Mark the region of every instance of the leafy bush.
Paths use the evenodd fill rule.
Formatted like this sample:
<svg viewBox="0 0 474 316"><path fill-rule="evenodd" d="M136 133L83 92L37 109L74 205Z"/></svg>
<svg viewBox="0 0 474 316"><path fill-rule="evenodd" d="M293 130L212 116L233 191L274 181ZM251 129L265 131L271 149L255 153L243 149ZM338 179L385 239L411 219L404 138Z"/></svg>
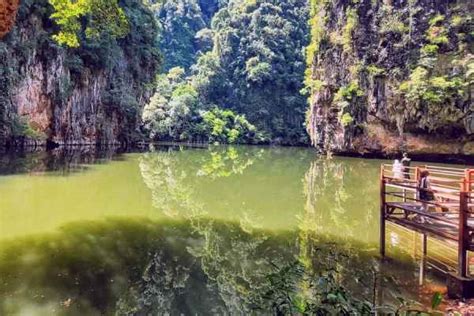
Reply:
<svg viewBox="0 0 474 316"><path fill-rule="evenodd" d="M419 303L412 301L408 301L401 297L396 297L399 302L398 306L394 304L385 304L381 306L376 305L375 298L369 300L348 290L341 281L341 270L338 266L333 264L324 271L315 272L308 268L302 260L299 260L281 267L275 266L275 271L267 276L261 289L252 295L251 301L256 312L265 313L270 312L275 315L370 315L374 314L391 315L437 315L443 313L436 309L440 306L443 297L439 292L433 295L431 308L425 308ZM371 285L365 285L373 294L376 289L370 289ZM375 276L386 279L386 277L377 275L374 271Z"/></svg>
<svg viewBox="0 0 474 316"><path fill-rule="evenodd" d="M208 104L223 104L235 112L245 114L248 120L253 123L273 140L281 143L292 144L299 144L307 142L307 135L304 127L306 100L300 93L304 85L304 48L308 42L308 31L307 19L309 11L306 1L297 0L285 1L259 1L247 2L243 6L239 0L231 0L228 6L222 9L213 19L212 28L215 35L214 42L214 50L219 67L216 70L217 74L213 74L208 81L209 85L217 86L217 90L203 87L210 92L202 102Z"/></svg>
<svg viewBox="0 0 474 316"><path fill-rule="evenodd" d="M258 133L256 128L252 124L251 125L243 115L238 115L229 110L224 110L217 108L208 111L204 111L200 113L203 122L201 123L206 134L210 142L226 143L230 144L239 143L254 143L263 141L262 136Z"/></svg>
<svg viewBox="0 0 474 316"><path fill-rule="evenodd" d="M417 66L410 75L409 80L402 82L399 89L402 94L406 99L407 108L406 113L419 120L419 125L430 130L434 130L447 122L456 123L463 115L462 110L457 107L457 103L452 101L463 97L464 79L458 76L436 75L431 74L429 70L421 66Z"/></svg>
<svg viewBox="0 0 474 316"><path fill-rule="evenodd" d="M174 68L166 75L162 75L158 76L156 85L158 90L145 107L142 116L145 127L150 133L150 137L161 139L185 140L186 136L189 132L196 109L198 100L197 96L197 91L185 81L183 68Z"/></svg>
<svg viewBox="0 0 474 316"><path fill-rule="evenodd" d="M142 117L146 128L149 132L151 139L181 141L200 141L226 143L250 143L264 141L253 125L248 122L245 116L236 114L230 110L225 110L214 107L206 110L204 106L199 103L199 93L192 84L192 80L185 77L183 68L172 68L167 75L160 75L157 79L157 92L145 107Z"/></svg>
<svg viewBox="0 0 474 316"><path fill-rule="evenodd" d="M46 140L47 136L43 133L32 127L31 125L28 121L26 117L21 117L15 116L13 117L12 126L12 130L13 136L18 137L25 137L30 139L43 141Z"/></svg>
<svg viewBox="0 0 474 316"><path fill-rule="evenodd" d="M403 82L400 86L400 90L405 93L408 100L412 101L416 101L420 100L429 102L430 103L442 103L459 95L460 89L462 85L460 78L454 77L450 79L446 76L430 76L428 70L422 67L417 67L410 76L410 80Z"/></svg>
<svg viewBox="0 0 474 316"><path fill-rule="evenodd" d="M59 26L60 32L52 37L60 44L70 47L80 47L80 38L83 34L88 38L99 38L104 35L111 36L115 38L123 38L129 33L129 25L124 11L118 4L117 0L48 0L55 10L51 17ZM82 21L87 21L84 26Z"/></svg>
<svg viewBox="0 0 474 316"><path fill-rule="evenodd" d="M372 64L367 67L367 71L368 71L370 75L374 76L378 76L384 74L385 70L384 69Z"/></svg>
<svg viewBox="0 0 474 316"><path fill-rule="evenodd" d="M428 45L424 45L421 49L421 53L425 56L432 56L437 54L439 49L439 46L435 44L426 44Z"/></svg>

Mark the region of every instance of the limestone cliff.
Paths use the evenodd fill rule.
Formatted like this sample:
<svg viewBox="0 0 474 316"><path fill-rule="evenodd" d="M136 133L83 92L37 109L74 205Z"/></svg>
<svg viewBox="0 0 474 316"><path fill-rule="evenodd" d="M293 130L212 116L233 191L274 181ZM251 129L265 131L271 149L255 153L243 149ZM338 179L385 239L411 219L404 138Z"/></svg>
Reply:
<svg viewBox="0 0 474 316"><path fill-rule="evenodd" d="M0 3L0 38L6 35L12 28L16 18L16 14L19 6L20 0L2 0Z"/></svg>
<svg viewBox="0 0 474 316"><path fill-rule="evenodd" d="M160 62L156 41L157 27L152 13L140 2L129 0L121 0L120 4L125 11L130 23L130 32L124 39L112 39L107 37L91 40L85 37L81 39L81 46L77 48L63 48L53 41L52 36L58 28L50 18L53 9L46 0L37 1L21 1L15 26L0 42L0 146L19 145L27 143L78 144L106 144L130 142L139 134L138 128L141 108L152 92L149 84L153 81Z"/></svg>
<svg viewBox="0 0 474 316"><path fill-rule="evenodd" d="M369 153L384 154L406 150L416 153L474 154L474 147L471 142L473 106L472 102L474 78L473 17L474 3L469 0L377 0L312 0L312 42L307 52L308 65L306 84L310 93L310 106L307 119L307 128L314 146L324 152L349 153Z"/></svg>

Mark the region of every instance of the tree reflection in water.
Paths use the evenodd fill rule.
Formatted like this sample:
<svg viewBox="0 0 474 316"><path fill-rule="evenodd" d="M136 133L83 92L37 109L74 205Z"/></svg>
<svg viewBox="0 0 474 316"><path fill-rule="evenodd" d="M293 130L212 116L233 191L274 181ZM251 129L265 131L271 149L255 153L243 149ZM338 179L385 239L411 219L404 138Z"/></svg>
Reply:
<svg viewBox="0 0 474 316"><path fill-rule="evenodd" d="M181 211L192 212L198 211L198 214L202 212L202 207L191 200L192 194L192 189L183 184L188 175L186 171L178 167L176 159L169 153L160 153L159 155L152 153L148 153L141 156L139 164L143 180L151 191L152 197L152 202L153 206L165 214L170 217L174 217L179 216Z"/></svg>
<svg viewBox="0 0 474 316"><path fill-rule="evenodd" d="M306 197L305 212L305 218L302 222L318 230L318 233L333 234L349 240L362 240L373 244L377 239L377 233L374 229L368 230L377 220L378 198L378 182L369 180L378 178L378 169L363 160L343 159L336 160L321 158L312 162L305 176L304 183L304 193Z"/></svg>
<svg viewBox="0 0 474 316"><path fill-rule="evenodd" d="M266 297L272 286L268 277L280 269L291 265L298 256L298 235L292 232L277 234L264 231L245 232L237 225L196 218L190 221L154 223L143 219L111 220L107 223L76 223L63 228L59 233L5 243L1 249L0 268L1 281L0 286L0 315L14 315L31 312L35 314L64 314L92 315L100 313L128 315L169 313L173 314L209 314L224 313L237 314L272 310L273 298ZM354 252L334 246L338 253L325 247L325 239L319 239L319 243L311 249L318 255L311 259L315 272L338 259L338 265L356 264L362 266L363 259ZM348 267L341 280L350 277L363 277ZM295 274L292 278L308 278ZM290 295L299 295L299 289Z"/></svg>
<svg viewBox="0 0 474 316"><path fill-rule="evenodd" d="M366 187L357 195L350 193L347 186L355 185L367 176L368 165L362 162L353 166L332 160L318 159L312 163L303 180L306 202L305 209L300 218L298 232L293 233L287 244L276 251L267 253L261 250L268 241L267 234L248 234L258 229L258 223L249 226L244 214L240 219L240 228L225 226L225 233L213 221L203 220L204 212L188 211L187 214L197 214L190 223L193 229L202 236L204 243L197 248L192 247L188 249L195 258L199 258L202 270L210 282L216 286L217 292L224 305L223 310L232 312L273 311L280 309L291 313L291 307L298 307L303 311L311 305L323 305L324 298L318 293L321 289L314 285L315 280L332 280L332 290L345 291L341 284L357 289L358 297L373 300L374 273L379 264L374 260L370 259L373 255L374 244L358 244L354 247L355 237L366 231L365 227L370 225L376 205L374 200L361 199L361 196L375 196L377 188L375 183ZM197 169L197 175L214 179L241 174L253 164L254 159L239 159L239 153L232 147L211 153ZM175 190L178 192L191 192L191 185L186 186L186 175L194 174L194 170L190 173L180 172L181 177L174 176L169 188L162 188L163 182L158 182L159 186L148 186L158 194ZM288 278L279 273L280 270L290 272L292 279L284 281L294 284L290 293L285 292L285 299L275 296L278 291L268 278ZM367 211L361 214L349 214L350 207L355 205ZM187 201L181 205L187 205L188 210L198 209L196 201ZM183 162L173 164L171 170L183 170ZM169 195L178 199L184 196L189 200L194 194L183 194L175 195ZM343 232L334 243L334 231ZM299 267L299 273L286 269L289 267ZM364 305L356 300L353 305ZM264 258L256 260L263 252ZM350 299L346 298L347 304L351 306ZM165 156L171 160L176 157ZM154 170L162 168L155 165ZM176 190L177 183L182 186ZM328 310L328 312L335 312L340 310ZM169 166L169 160L164 165ZM261 158L261 153L256 159Z"/></svg>
<svg viewBox="0 0 474 316"><path fill-rule="evenodd" d="M210 158L205 158L200 169L198 170L197 175L209 177L212 179L227 177L238 174L242 174L249 166L253 165L254 161L262 157L263 150L259 150L249 155L248 153L244 154L240 152L234 147L230 147L220 148L218 147L210 150Z"/></svg>
<svg viewBox="0 0 474 316"><path fill-rule="evenodd" d="M213 180L220 178L226 178L237 174L241 174L258 159L261 157L262 150L241 150L231 147L212 147L202 155L203 151L200 151L201 155L194 156L190 155L179 155L173 150L166 152L152 152L141 155L139 164L142 176L144 181L152 193L153 206L168 216L173 218L185 216L186 217L206 214L206 212L201 202L196 199L196 193L194 189L193 180L197 178L204 177Z"/></svg>
<svg viewBox="0 0 474 316"><path fill-rule="evenodd" d="M112 147L100 148L93 146L84 146L82 147L69 147L47 151L40 149L36 152L14 151L0 152L0 176L28 173L29 174L44 174L48 172L53 172L66 175L75 172L82 172L86 170L88 165L108 162L113 159L120 159L121 149Z"/></svg>
<svg viewBox="0 0 474 316"><path fill-rule="evenodd" d="M345 165L337 161L317 160L313 162L303 178L299 188L306 198L295 229L272 231L259 228L259 223L248 218L245 212L240 213L240 221L218 220L210 217L204 205L197 200L195 181L196 177L204 177L213 180L240 175L251 170L258 160L265 159L266 152L257 148L250 152L240 152L238 148L229 147L215 149L205 154L176 156L172 152L148 153L141 156L139 166L144 181L150 190L154 207L166 214L170 220L155 222L145 219L112 219L107 222L84 222L70 224L54 234L0 243L0 315L30 314L75 315L116 314L120 315L175 314L291 314L315 311L333 313L348 312L361 303L347 295L347 287L361 300L372 300L373 270L378 268L378 263L373 260L373 244L369 242L357 242L356 236L365 232L372 221L374 201L349 192L348 188L358 184L368 175L361 171L368 168L363 164ZM376 187L360 187L362 195L373 195ZM355 205L368 210L354 215L348 211Z"/></svg>

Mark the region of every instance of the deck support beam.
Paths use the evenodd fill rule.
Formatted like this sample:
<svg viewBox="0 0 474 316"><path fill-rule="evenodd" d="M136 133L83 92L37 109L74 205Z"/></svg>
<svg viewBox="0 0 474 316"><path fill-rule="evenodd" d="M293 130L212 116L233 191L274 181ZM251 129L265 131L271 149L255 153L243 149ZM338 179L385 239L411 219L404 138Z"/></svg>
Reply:
<svg viewBox="0 0 474 316"><path fill-rule="evenodd" d="M420 259L419 264L419 285L421 286L424 284L425 276L426 263L426 259L423 255Z"/></svg>
<svg viewBox="0 0 474 316"><path fill-rule="evenodd" d="M447 274L447 281L448 297L452 299L465 299L474 298L474 280L469 278L464 278L460 277L456 274Z"/></svg>
<svg viewBox="0 0 474 316"><path fill-rule="evenodd" d="M422 254L424 258L427 254L427 236L426 234L422 234Z"/></svg>
<svg viewBox="0 0 474 316"><path fill-rule="evenodd" d="M381 168L380 181L380 240L379 244L380 250L380 254L382 258L385 258L386 252L386 191L385 182L383 174L383 167Z"/></svg>
<svg viewBox="0 0 474 316"><path fill-rule="evenodd" d="M384 215L382 215L380 225L380 254L382 258L385 258L386 252L386 224L385 220ZM382 211L383 213L383 210Z"/></svg>
<svg viewBox="0 0 474 316"><path fill-rule="evenodd" d="M467 205L467 192L460 192L460 205L459 220L458 243L458 273L459 277L463 278L467 277L467 251L468 239L467 232L468 234L467 225L468 208Z"/></svg>

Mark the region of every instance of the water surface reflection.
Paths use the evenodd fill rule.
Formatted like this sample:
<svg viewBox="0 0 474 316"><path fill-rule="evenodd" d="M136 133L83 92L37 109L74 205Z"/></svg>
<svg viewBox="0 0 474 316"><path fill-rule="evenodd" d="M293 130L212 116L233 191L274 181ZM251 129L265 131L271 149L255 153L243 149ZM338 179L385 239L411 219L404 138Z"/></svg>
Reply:
<svg viewBox="0 0 474 316"><path fill-rule="evenodd" d="M208 150L179 147L160 147L146 153L86 152L35 153L18 158L0 158L4 176L0 178L0 314L12 315L69 314L86 315L103 314L222 314L271 313L281 309L314 305L324 296L315 289L316 280L329 271L336 272L335 284L344 284L357 298L379 303L392 300L393 294L417 298L416 269L411 261L387 269L376 260L378 232L377 225L378 169L380 161L343 158L328 160L317 157L313 150L298 148L242 147L212 147ZM401 286L385 283L392 272Z"/></svg>
<svg viewBox="0 0 474 316"><path fill-rule="evenodd" d="M276 307L277 298L268 295L268 290L272 285L270 276L297 261L304 263L304 274L291 275L291 282L299 287L288 290L289 300L296 300L298 296L310 295L305 284L310 276L314 277L331 269L338 269L338 282L353 289L358 297L372 299L373 268L378 264L371 259L371 254L363 244L331 241L303 230L276 234L268 231L255 230L251 233L244 231L240 226L202 218L195 218L190 220L154 222L146 219L111 219L107 222L80 222L65 226L55 233L20 239L2 244L0 260L0 314L5 315L22 315L59 314L78 315L113 314L125 315L162 314L239 314L259 311L272 312Z"/></svg>
<svg viewBox="0 0 474 316"><path fill-rule="evenodd" d="M67 174L76 171L85 171L87 165L100 163L104 163L113 159L120 159L120 154L125 151L119 148L109 147L100 148L93 146L87 146L85 147L69 147L46 151L40 150L31 152L25 151L8 151L0 154L0 176L5 175L40 173L44 174L48 172L56 172L62 174Z"/></svg>

